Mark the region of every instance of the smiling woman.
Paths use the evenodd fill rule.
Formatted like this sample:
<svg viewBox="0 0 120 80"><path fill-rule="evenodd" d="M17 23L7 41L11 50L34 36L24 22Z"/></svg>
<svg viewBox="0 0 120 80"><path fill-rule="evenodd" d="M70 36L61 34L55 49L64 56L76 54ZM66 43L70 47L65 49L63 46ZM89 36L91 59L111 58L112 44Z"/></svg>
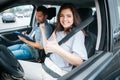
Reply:
<svg viewBox="0 0 120 80"><path fill-rule="evenodd" d="M76 9L73 4L69 3L67 3L62 5L59 11L57 19L58 20L57 23L56 28L49 40L47 40L45 26L46 28L45 23L40 24L40 28L42 35L43 42L43 46L45 50L46 54L53 53L50 56L45 58L45 62L42 64L35 63L23 61L19 61L23 68L25 72L25 78L27 79L31 79L35 80L39 79L48 80L54 80L64 75L70 71L72 70L73 66L79 66L83 64L84 62L82 61L86 61L88 59L86 49L84 44L85 38L84 34L81 30L72 37L67 41L65 42L61 45L58 44L58 40L59 41L63 38L75 27L80 24L80 19L79 14L78 14ZM33 69L34 67L34 71L31 72L30 70ZM79 45L77 44L78 42L79 44Z"/></svg>

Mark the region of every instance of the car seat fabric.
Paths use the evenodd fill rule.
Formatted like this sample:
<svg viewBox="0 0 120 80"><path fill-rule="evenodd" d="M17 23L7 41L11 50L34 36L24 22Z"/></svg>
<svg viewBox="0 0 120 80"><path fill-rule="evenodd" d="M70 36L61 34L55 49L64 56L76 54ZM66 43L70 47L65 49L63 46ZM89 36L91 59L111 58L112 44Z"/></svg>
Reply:
<svg viewBox="0 0 120 80"><path fill-rule="evenodd" d="M97 36L98 29L97 28L97 19L96 19L89 25L88 30L93 33ZM93 15L96 17L96 13L95 11Z"/></svg>
<svg viewBox="0 0 120 80"><path fill-rule="evenodd" d="M89 17L92 16L92 9L90 8L80 8L79 7L78 12L82 20L83 21Z"/></svg>
<svg viewBox="0 0 120 80"><path fill-rule="evenodd" d="M88 54L88 58L92 56L95 52L96 40L96 36L93 32L89 31L90 27L92 30L92 25L91 24L89 25L88 26L84 28L85 34L86 32L85 39L85 46ZM92 16L92 9L90 8L80 8L79 7L78 12L82 20L83 21L87 19L88 17ZM93 23L95 20L92 22ZM96 26L95 25L95 27L96 27Z"/></svg>
<svg viewBox="0 0 120 80"><path fill-rule="evenodd" d="M56 16L56 8L55 7L51 7L49 8L48 9L48 18L46 19L50 20L54 17ZM55 23L48 23L52 26L53 30L55 29Z"/></svg>
<svg viewBox="0 0 120 80"><path fill-rule="evenodd" d="M93 32L86 31L87 35L85 37L85 44L88 55L88 58L92 56L93 55L94 55L96 43L96 38L95 34L91 33Z"/></svg>
<svg viewBox="0 0 120 80"><path fill-rule="evenodd" d="M55 7L52 7L48 8L48 18L47 19L49 20L56 16L56 8Z"/></svg>

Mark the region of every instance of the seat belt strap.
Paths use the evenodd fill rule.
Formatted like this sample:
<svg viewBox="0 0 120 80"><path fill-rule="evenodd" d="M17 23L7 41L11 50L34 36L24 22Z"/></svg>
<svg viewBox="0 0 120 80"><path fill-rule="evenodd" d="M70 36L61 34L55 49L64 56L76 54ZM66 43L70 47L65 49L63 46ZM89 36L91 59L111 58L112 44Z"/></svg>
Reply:
<svg viewBox="0 0 120 80"><path fill-rule="evenodd" d="M83 29L95 20L95 16L92 16L88 18L84 21L80 23L81 24L76 27L69 33L60 41L57 43L60 45L65 42L75 34L79 31Z"/></svg>
<svg viewBox="0 0 120 80"><path fill-rule="evenodd" d="M60 41L57 43L60 45L65 42L75 34L79 31L85 28L86 27L95 20L95 16L92 16L88 18L87 19L80 23L81 24L76 27L69 33ZM45 56L49 57L52 53L49 53Z"/></svg>

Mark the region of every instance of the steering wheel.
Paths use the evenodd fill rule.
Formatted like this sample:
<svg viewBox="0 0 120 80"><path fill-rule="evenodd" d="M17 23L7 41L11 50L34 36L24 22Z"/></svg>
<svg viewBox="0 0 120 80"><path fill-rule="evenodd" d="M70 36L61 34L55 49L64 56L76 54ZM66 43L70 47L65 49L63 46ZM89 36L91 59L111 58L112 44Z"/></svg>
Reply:
<svg viewBox="0 0 120 80"><path fill-rule="evenodd" d="M23 78L24 76L24 71L21 65L20 64L11 52L6 46L2 45L0 45L0 69L2 69L2 71L9 74L14 77L19 78Z"/></svg>
<svg viewBox="0 0 120 80"><path fill-rule="evenodd" d="M15 40L11 40L5 37L4 35L0 34L0 38L9 43L14 44L20 42L20 40L19 39Z"/></svg>

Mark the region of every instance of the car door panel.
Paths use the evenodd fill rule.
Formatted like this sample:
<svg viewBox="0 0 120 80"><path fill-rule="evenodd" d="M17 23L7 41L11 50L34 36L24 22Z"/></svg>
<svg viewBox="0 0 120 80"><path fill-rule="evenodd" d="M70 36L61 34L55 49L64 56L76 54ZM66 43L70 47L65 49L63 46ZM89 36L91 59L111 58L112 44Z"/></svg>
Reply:
<svg viewBox="0 0 120 80"><path fill-rule="evenodd" d="M23 26L25 27L23 28L15 30L12 30L0 33L0 44L2 44L8 46L15 44L23 43L18 39L18 37L12 33L15 31L22 32L24 31L26 32L32 29L30 27L28 28L27 26Z"/></svg>
<svg viewBox="0 0 120 80"><path fill-rule="evenodd" d="M115 80L116 77L120 75L120 51L119 51L117 52L116 53L116 54L109 58L109 60L107 64L107 66L105 66L103 70L97 75L99 76L96 76L95 80Z"/></svg>
<svg viewBox="0 0 120 80"><path fill-rule="evenodd" d="M6 10L2 11L0 17L1 19L0 26L1 24L0 29L0 44L2 44L8 46L15 44L21 43L21 42L18 38L17 36L12 34L14 31L22 32L24 31L28 33L30 32L32 27L31 24L32 26L32 21L34 21L33 16L35 11L34 10L34 6L32 5L18 5L5 9ZM16 20L15 22L11 22L11 21L8 23L6 23L2 22L2 17L4 17L3 13L4 14L7 14L8 12L14 15L14 16ZM21 14L22 16L23 17L18 17L18 14ZM8 16L11 20L11 17L9 15ZM26 17L25 15L30 15Z"/></svg>
<svg viewBox="0 0 120 80"><path fill-rule="evenodd" d="M118 60L118 62L114 62L117 61L115 60L119 58L118 55L120 54L116 55L113 56L113 53L107 52L108 53L104 52L98 52L100 53L96 54L93 56L87 61L82 65L78 67L77 67L71 71L71 72L60 78L58 79L61 80L110 80L107 78L111 78L108 76L110 76L114 73L113 70L114 72L116 68L117 71L119 67L120 69L120 64ZM110 67L108 69L108 66L112 66Z"/></svg>

